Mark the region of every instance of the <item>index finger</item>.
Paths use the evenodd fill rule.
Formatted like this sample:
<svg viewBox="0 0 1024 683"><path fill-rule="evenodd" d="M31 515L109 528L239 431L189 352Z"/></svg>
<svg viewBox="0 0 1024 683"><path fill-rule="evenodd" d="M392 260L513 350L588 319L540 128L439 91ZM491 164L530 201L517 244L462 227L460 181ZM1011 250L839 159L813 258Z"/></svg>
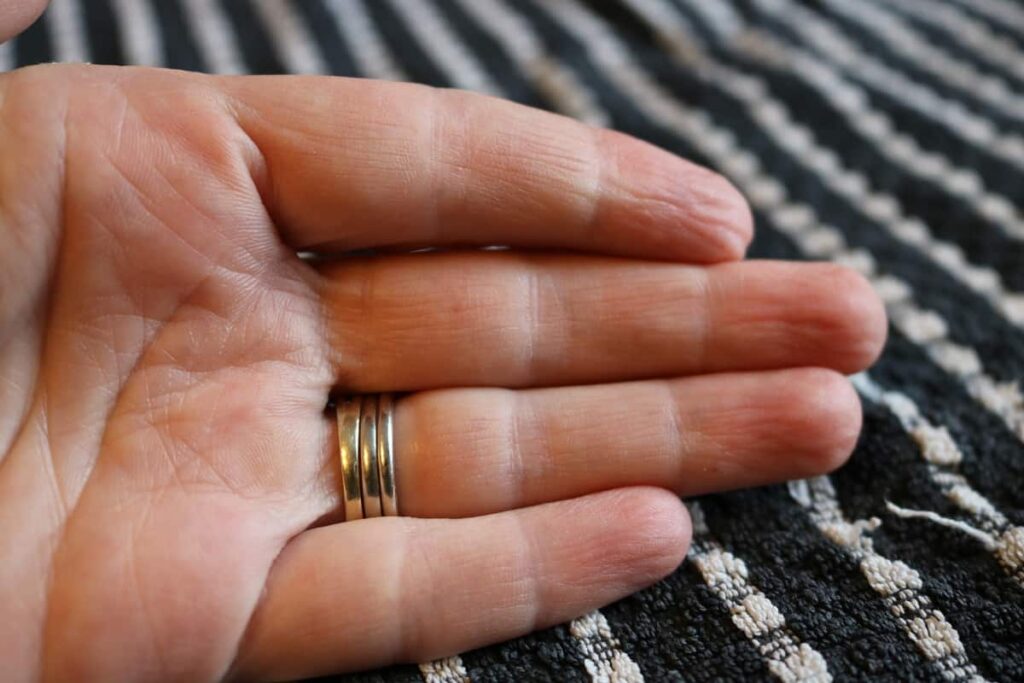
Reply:
<svg viewBox="0 0 1024 683"><path fill-rule="evenodd" d="M619 133L591 127L570 119L487 96L408 84L318 77L242 77L223 80L235 117L262 154L264 199L285 240L296 249L346 250L393 246L496 245L583 250L626 256L705 263L741 258L752 236L752 220L747 204L728 180L647 143Z"/></svg>

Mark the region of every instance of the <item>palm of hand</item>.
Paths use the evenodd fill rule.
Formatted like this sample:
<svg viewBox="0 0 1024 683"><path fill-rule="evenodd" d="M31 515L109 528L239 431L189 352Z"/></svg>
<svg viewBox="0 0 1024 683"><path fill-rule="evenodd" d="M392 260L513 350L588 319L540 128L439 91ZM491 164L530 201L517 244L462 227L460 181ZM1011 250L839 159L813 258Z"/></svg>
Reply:
<svg viewBox="0 0 1024 683"><path fill-rule="evenodd" d="M822 364L851 371L877 355L884 326L859 281L827 271L858 291L838 295L785 323L783 355L758 359L741 353L737 344L709 344L687 365L670 353L695 329L675 324L646 333L661 304L683 291L696 306L710 306L707 281L690 266L680 286L638 300L649 313L633 316L610 284L584 297L598 278L679 278L682 266L644 266L596 258L580 266L571 256L531 257L525 263L492 253L366 264L334 270L296 257L296 250L329 245L326 251L388 245L516 243L714 262L737 256L737 237L714 237L738 219L733 197L719 206L720 185L690 194L688 210L656 190L633 191L684 171L700 182L718 182L656 151L616 137L576 159L554 153L536 163L543 142L562 152L586 137L583 127L481 100L459 100L456 105L502 115L521 133L527 120L540 129L521 153L508 140L477 138L474 126L459 158L441 159L446 175L416 172L423 140L446 130L409 124L435 97L420 89L332 83L330 96L279 81L225 82L153 71L45 68L16 72L0 84L0 600L10 612L0 628L0 662L30 679L215 679L231 672L263 678L443 654L555 622L633 590L672 569L686 548L686 520L675 499L645 488L459 522L374 520L351 525L345 535L300 542L338 512L330 422L323 412L329 391L339 384L355 390L419 390L450 386L533 386ZM792 377L755 389L752 379L732 379L747 402L732 400L717 433L710 427L700 482L678 463L679 449L700 449L639 427L638 443L659 454L648 472L561 473L548 466L544 489L518 481L493 501L445 487L447 469L434 464L435 496L409 497L408 509L423 516L464 516L512 509L630 484L659 484L687 493L759 482L834 467L849 452L858 424L848 390L817 372L800 386L845 393L840 401L805 402L789 417L797 432L783 437L806 451L827 453L797 464L767 463L750 411ZM453 300L449 309L380 302L392 290L410 291L426 272L442 278L456 266L495 288L486 303L503 302L525 270L586 282L558 298L562 307L540 306L556 322L597 301L610 309L580 335L573 362L532 337L527 352L487 365L489 342L510 337L508 349L521 352L524 338L557 327L535 320L526 332L479 312L471 299L442 289L431 301ZM407 425L459 405L497 406L503 395L457 389L411 401ZM747 314L737 334L781 326L776 317L800 296L796 287ZM492 604L486 629L469 619L460 631L432 633L428 618ZM556 451L549 437L480 436L493 426L471 427L448 445L519 441ZM409 595L463 585L486 569L486 586L467 590L454 607L437 606L435 598ZM587 161L613 156L615 171L585 183ZM430 436L407 437L411 471L415 445L423 473ZM741 288L761 271L722 271L722 281ZM660 227L689 210L688 228L668 237ZM462 575L443 581L445 559L463 562ZM547 291L532 274L526 309ZM513 444L528 484L530 449ZM830 356L799 360L827 337ZM666 399L641 382L637 402ZM414 111L373 120L404 102ZM443 158L450 148L427 139L426 145ZM495 185L512 207L495 205ZM645 353L620 350L625 338ZM390 360L366 352L373 342Z"/></svg>
<svg viewBox="0 0 1024 683"><path fill-rule="evenodd" d="M285 455L324 452L323 410L332 375L312 273L278 239L246 165L257 155L201 90L167 107L174 93L102 77L76 84L70 72L24 76L5 97L5 136L17 149L6 153L5 238L23 243L4 246L3 367L14 373L39 368L38 387L24 375L2 387L4 475L0 482L5 508L0 534L5 540L4 603L15 606L0 661L22 663L26 671L42 660L44 673L69 672L80 655L74 642L86 633L97 650L111 654L130 642L137 664L168 674L182 673L182 656L193 673L215 677L231 661L275 557L288 539L326 512L317 492L323 461ZM28 589L49 575L48 596ZM44 637L23 625L37 623L45 611ZM109 659L114 667L125 666L124 656Z"/></svg>

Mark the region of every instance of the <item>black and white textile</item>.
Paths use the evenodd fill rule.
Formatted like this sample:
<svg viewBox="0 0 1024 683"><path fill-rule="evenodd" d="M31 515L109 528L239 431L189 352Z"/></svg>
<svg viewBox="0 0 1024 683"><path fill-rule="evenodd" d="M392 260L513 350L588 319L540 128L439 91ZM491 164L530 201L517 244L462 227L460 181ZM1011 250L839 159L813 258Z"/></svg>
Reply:
<svg viewBox="0 0 1024 683"><path fill-rule="evenodd" d="M1014 0L238 0L54 0L44 17L20 37L0 47L0 70L43 61L134 63L227 73L304 72L404 79L492 93L623 130L720 170L747 193L758 220L755 257L838 260L874 282L891 317L890 343L878 366L855 379L865 404L865 432L852 462L831 476L693 501L696 540L684 566L657 586L563 626L439 662L349 677L357 681L670 681L771 680L1024 681L1024 188L1024 4Z"/></svg>

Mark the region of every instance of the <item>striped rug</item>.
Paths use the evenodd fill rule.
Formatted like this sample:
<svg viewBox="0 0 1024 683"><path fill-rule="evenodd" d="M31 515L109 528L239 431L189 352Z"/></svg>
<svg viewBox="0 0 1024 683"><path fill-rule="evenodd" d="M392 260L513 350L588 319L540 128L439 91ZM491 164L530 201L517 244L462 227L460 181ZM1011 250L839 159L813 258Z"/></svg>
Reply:
<svg viewBox="0 0 1024 683"><path fill-rule="evenodd" d="M0 47L0 70L49 60L144 64L225 73L326 73L415 81L487 92L623 130L720 170L746 192L755 210L759 230L752 254L759 257L833 260L855 268L875 284L891 315L890 343L878 366L854 380L865 402L865 433L850 464L831 476L692 501L696 532L689 558L672 577L643 592L563 626L450 659L350 677L354 681L612 681L833 680L1024 681L1024 205L1024 4L1013 0L55 0L44 17L23 35Z"/></svg>

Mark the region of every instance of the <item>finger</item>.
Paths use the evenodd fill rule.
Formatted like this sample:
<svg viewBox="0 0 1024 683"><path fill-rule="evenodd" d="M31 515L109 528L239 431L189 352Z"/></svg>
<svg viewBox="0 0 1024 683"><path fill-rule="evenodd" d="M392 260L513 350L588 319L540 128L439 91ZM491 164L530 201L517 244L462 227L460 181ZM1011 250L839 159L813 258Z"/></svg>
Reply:
<svg viewBox="0 0 1024 683"><path fill-rule="evenodd" d="M481 385L514 387L603 382L710 372L805 366L829 367L849 374L863 369L878 356L887 332L884 308L868 282L854 272L836 265L761 261L722 264L707 268L600 258L502 253L417 254L346 262L329 269L323 291L340 385L358 391L381 391Z"/></svg>
<svg viewBox="0 0 1024 683"><path fill-rule="evenodd" d="M720 176L626 135L592 128L563 117L481 95L402 84L335 78L249 78L223 80L235 116L262 155L264 199L287 241L297 249L328 248L342 250L393 245L491 244L556 247L665 259L709 262L740 258L753 233L749 209L735 189Z"/></svg>
<svg viewBox="0 0 1024 683"><path fill-rule="evenodd" d="M395 466L399 513L419 517L463 517L497 512L624 486L647 485L667 488L684 497L819 475L842 465L855 447L862 421L861 403L847 378L832 371L811 368L753 373L709 375L682 379L520 391L493 389L454 389L413 394L399 400L394 422ZM321 510L331 510L340 519L337 450L325 448Z"/></svg>
<svg viewBox="0 0 1024 683"><path fill-rule="evenodd" d="M240 650L236 671L245 679L290 680L327 672L366 668L397 661L425 661L513 637L569 619L634 592L673 571L682 560L690 540L689 520L679 499L661 489L627 489L469 520L422 520L386 518L323 527L303 533L285 549L275 566Z"/></svg>

